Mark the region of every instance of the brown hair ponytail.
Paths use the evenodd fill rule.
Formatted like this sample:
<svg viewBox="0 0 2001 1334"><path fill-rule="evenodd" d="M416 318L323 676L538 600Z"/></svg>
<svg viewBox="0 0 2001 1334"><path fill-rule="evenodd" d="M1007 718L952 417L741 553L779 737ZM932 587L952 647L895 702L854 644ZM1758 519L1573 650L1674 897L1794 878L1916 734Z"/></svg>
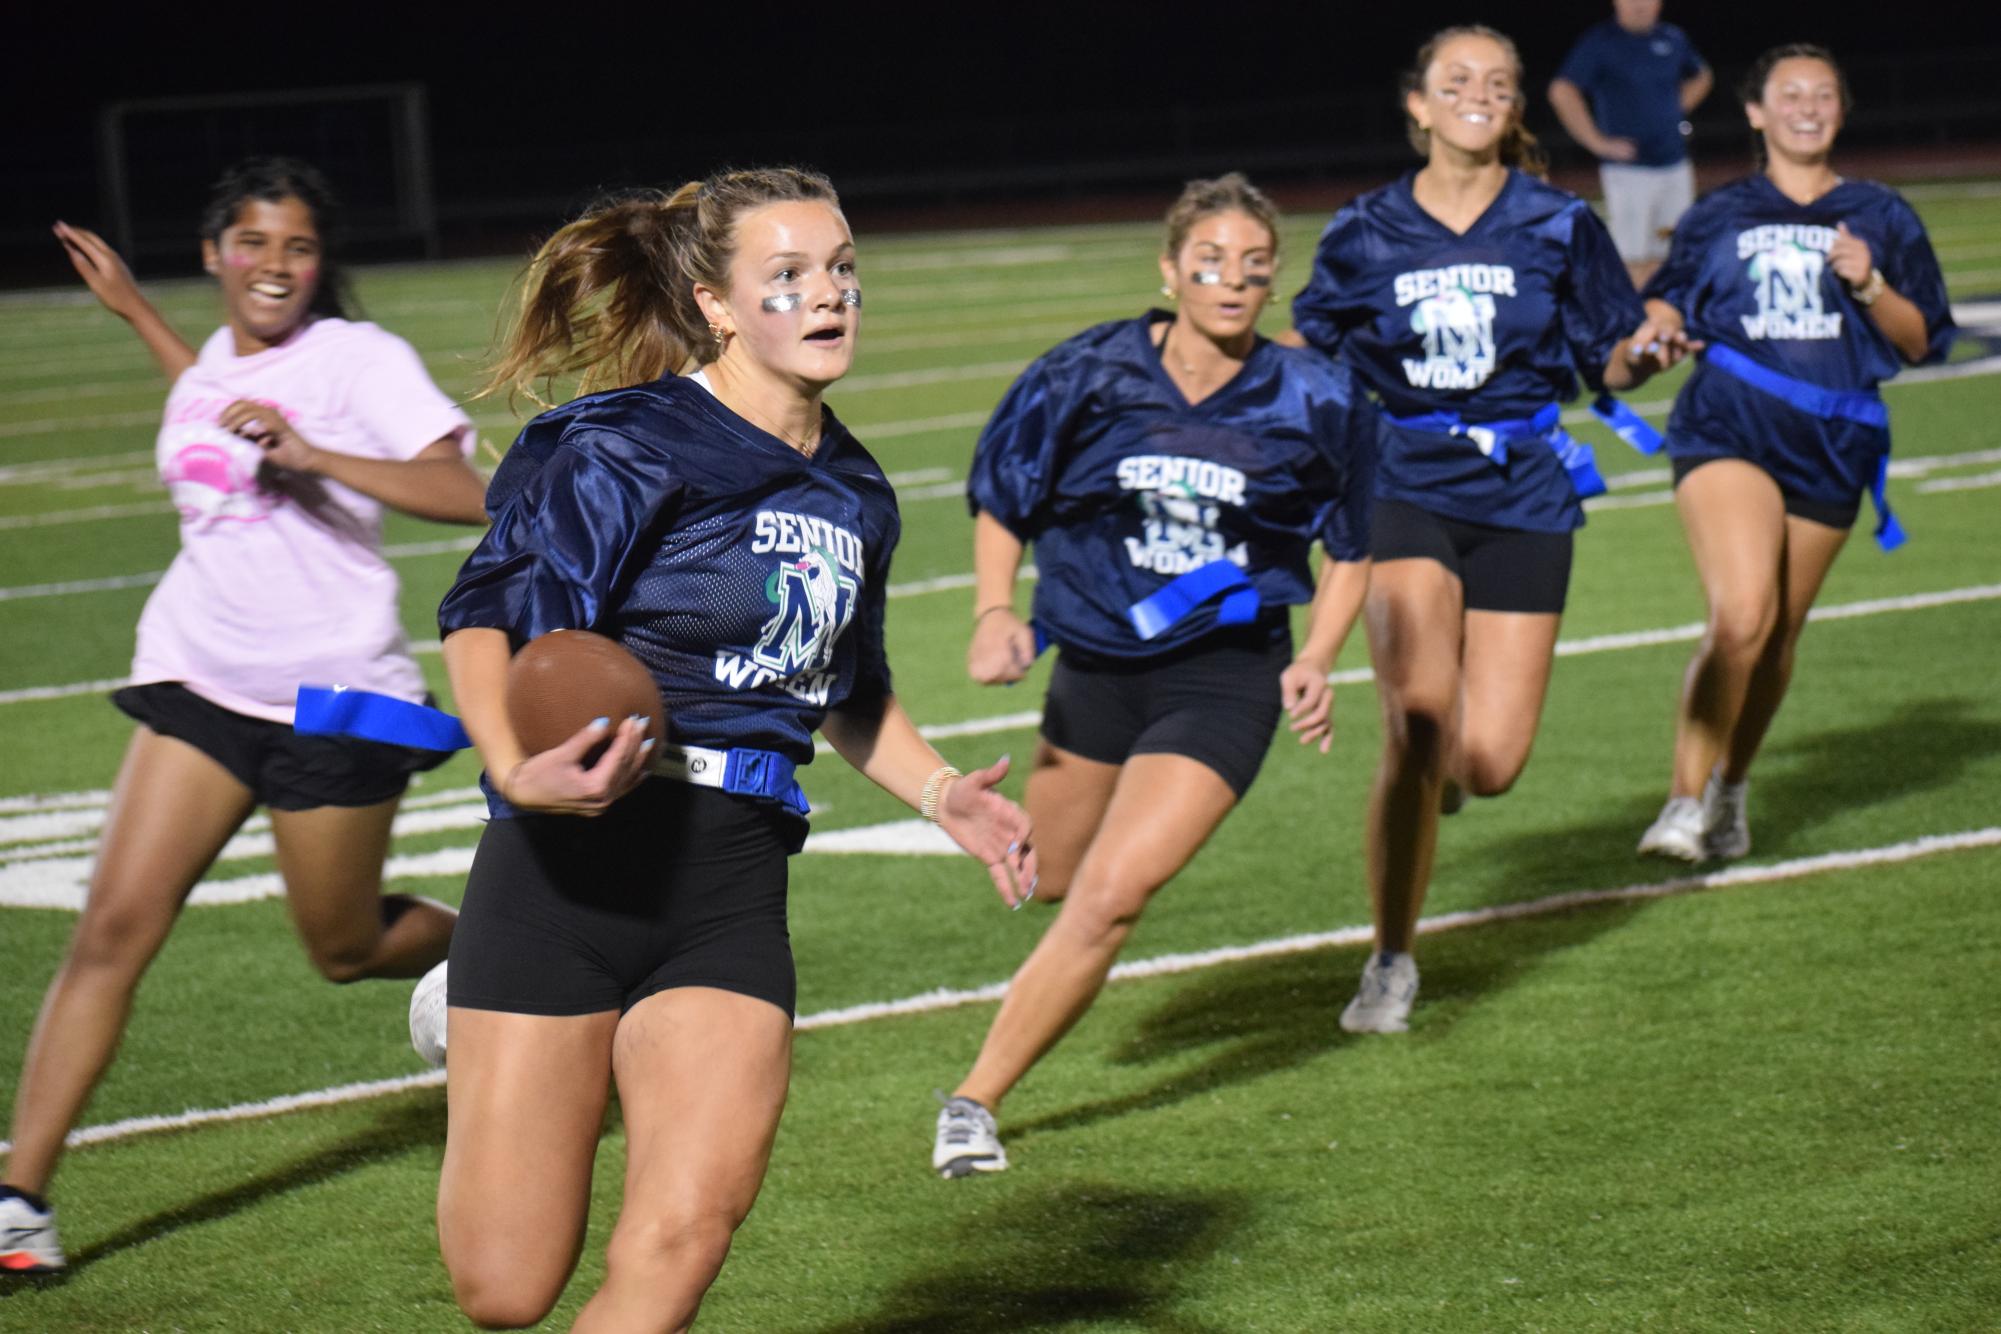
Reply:
<svg viewBox="0 0 2001 1334"><path fill-rule="evenodd" d="M1425 76L1442 45L1461 37L1481 37L1501 46L1511 64L1516 84L1515 107L1497 148L1501 163L1540 178L1547 178L1548 160L1536 137L1525 126L1526 101L1525 68L1515 43L1506 35L1482 23L1448 27L1435 33L1419 48L1413 63L1400 80L1399 100L1405 111L1407 138L1419 155L1429 156L1429 134L1408 114L1408 95L1423 92Z"/></svg>
<svg viewBox="0 0 2001 1334"><path fill-rule="evenodd" d="M720 172L667 193L652 189L608 198L556 232L533 257L518 283L518 308L497 349L482 396L506 388L549 406L538 385L575 375L579 394L634 385L713 360L718 350L693 295L696 283L726 292L737 224L745 214L773 203L814 200L839 209L838 197L824 176L794 167Z"/></svg>

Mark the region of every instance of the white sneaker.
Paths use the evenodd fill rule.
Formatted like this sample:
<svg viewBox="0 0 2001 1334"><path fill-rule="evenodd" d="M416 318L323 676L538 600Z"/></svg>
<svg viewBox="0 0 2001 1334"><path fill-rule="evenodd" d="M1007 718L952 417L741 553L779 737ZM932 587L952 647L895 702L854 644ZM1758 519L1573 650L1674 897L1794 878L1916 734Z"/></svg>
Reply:
<svg viewBox="0 0 2001 1334"><path fill-rule="evenodd" d="M956 1179L978 1172L997 1172L1008 1167L1005 1151L998 1138L995 1119L988 1109L973 1099L955 1096L947 1100L938 1115L932 1160L933 1169L946 1179Z"/></svg>
<svg viewBox="0 0 2001 1334"><path fill-rule="evenodd" d="M1352 1033L1399 1033L1407 1031L1409 1014L1419 987L1419 975L1412 954L1381 951L1372 954L1362 973L1357 993L1341 1014L1339 1022L1342 1029Z"/></svg>
<svg viewBox="0 0 2001 1334"><path fill-rule="evenodd" d="M447 963L441 961L421 978L414 989L409 1006L409 1030L412 1047L425 1063L434 1068L442 1068L446 1062L447 1018Z"/></svg>
<svg viewBox="0 0 2001 1334"><path fill-rule="evenodd" d="M1708 856L1718 859L1736 859L1747 855L1751 848L1747 814L1748 781L1727 785L1714 773L1705 786L1702 801L1704 846Z"/></svg>
<svg viewBox="0 0 2001 1334"><path fill-rule="evenodd" d="M1640 839L1636 850L1641 854L1650 854L1695 863L1702 862L1707 854L1704 839L1704 814L1702 801L1694 797L1670 797L1657 818Z"/></svg>
<svg viewBox="0 0 2001 1334"><path fill-rule="evenodd" d="M26 1274L55 1272L66 1268L67 1262L58 1240L52 1207L44 1211L35 1209L28 1201L17 1195L0 1198L0 1273Z"/></svg>

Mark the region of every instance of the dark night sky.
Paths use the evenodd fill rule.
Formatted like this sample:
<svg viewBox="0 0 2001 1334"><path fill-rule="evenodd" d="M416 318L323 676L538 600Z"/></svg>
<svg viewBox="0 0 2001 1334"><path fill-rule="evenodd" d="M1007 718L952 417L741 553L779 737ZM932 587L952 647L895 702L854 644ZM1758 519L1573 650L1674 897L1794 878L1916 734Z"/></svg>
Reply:
<svg viewBox="0 0 2001 1334"><path fill-rule="evenodd" d="M1578 29L1610 12L1600 0L1445 7L1327 3L1295 10L1225 5L1194 8L1081 0L917 9L751 4L655 7L634 19L582 4L170 6L118 24L79 21L60 6L40 5L8 19L10 78L3 93L12 181L0 197L0 234L16 240L58 213L87 219L97 207L93 133L99 107L122 98L418 79L429 85L441 193L510 191L534 197L695 175L721 161L809 159L842 177L982 166L1010 155L1057 162L1147 151L1153 125L1171 152L1170 130L1255 101L1378 98L1389 107L1397 74L1421 38L1445 23L1481 18L1515 35L1528 62L1533 118L1549 119L1540 91ZM1669 0L1665 17L1686 27L1713 64L1728 71L1776 41L1810 38L1855 56L2001 45L1992 5L1902 4L1894 14L1923 18L1894 24L1886 8ZM965 122L964 141L895 154L895 128ZM1308 123L1294 133L1338 146L1354 125Z"/></svg>

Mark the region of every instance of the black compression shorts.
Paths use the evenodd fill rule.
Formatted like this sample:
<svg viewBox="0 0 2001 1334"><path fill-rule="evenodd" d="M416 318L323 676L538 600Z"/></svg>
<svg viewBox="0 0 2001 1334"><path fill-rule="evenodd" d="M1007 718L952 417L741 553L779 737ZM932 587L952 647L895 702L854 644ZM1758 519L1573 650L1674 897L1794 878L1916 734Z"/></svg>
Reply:
<svg viewBox="0 0 2001 1334"><path fill-rule="evenodd" d="M1131 661L1061 650L1052 674L1041 730L1049 744L1091 760L1117 765L1137 754L1168 753L1192 758L1216 771L1241 799L1256 778L1282 714L1279 677L1293 655L1287 622L1269 615L1254 625L1214 633L1191 645L1158 658Z"/></svg>
<svg viewBox="0 0 2001 1334"><path fill-rule="evenodd" d="M646 780L602 816L524 815L489 821L479 845L451 945L447 1003L453 1006L547 1015L624 1011L656 992L684 986L712 987L764 999L792 1014L797 994L786 914L787 866L797 820L781 809L758 801L659 777Z"/></svg>
<svg viewBox="0 0 2001 1334"><path fill-rule="evenodd" d="M1525 613L1561 613L1565 607L1574 535L1492 527L1443 516L1399 500L1377 499L1373 515L1372 557L1375 563L1407 558L1425 558L1437 561L1461 580L1465 609Z"/></svg>

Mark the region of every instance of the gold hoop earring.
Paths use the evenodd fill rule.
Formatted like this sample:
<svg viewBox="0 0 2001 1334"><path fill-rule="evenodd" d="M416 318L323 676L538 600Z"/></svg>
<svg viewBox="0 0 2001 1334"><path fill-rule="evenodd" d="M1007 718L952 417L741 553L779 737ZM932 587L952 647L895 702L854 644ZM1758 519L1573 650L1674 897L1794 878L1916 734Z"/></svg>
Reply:
<svg viewBox="0 0 2001 1334"><path fill-rule="evenodd" d="M1166 299L1171 302L1178 300L1178 294L1173 287L1165 283L1163 283L1160 289L1161 295Z"/></svg>

